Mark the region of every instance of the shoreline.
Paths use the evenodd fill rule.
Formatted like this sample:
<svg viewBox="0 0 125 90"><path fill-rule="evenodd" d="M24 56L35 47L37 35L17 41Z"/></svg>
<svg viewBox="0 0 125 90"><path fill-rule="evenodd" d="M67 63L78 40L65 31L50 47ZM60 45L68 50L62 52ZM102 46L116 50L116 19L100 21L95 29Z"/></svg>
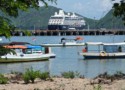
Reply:
<svg viewBox="0 0 125 90"><path fill-rule="evenodd" d="M119 78L112 80L113 79L108 79L99 77L93 78L95 79L81 78L72 78L74 79L69 78L57 77L53 77L50 79L46 80L42 80L37 78L35 81L35 83L31 83L31 81L29 84L25 84L23 80L18 76L17 76L14 74L8 74L3 76L8 77L9 81L8 84L0 84L0 90L125 90L125 79L121 78L117 79Z"/></svg>

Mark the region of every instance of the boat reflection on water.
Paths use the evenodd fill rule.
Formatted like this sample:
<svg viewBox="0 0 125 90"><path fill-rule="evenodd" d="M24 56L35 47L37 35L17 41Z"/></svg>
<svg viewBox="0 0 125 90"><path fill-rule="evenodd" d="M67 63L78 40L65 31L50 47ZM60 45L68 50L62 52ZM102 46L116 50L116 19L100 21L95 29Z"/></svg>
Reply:
<svg viewBox="0 0 125 90"><path fill-rule="evenodd" d="M106 72L111 75L115 74L117 71L122 71L124 73L125 72L124 67L125 60L123 59L96 59L88 60L84 60L80 59L78 65L79 63L78 69L79 67L79 71L77 72L82 72L79 74L83 75L88 78L93 78L97 76ZM82 66L83 65L85 66Z"/></svg>
<svg viewBox="0 0 125 90"><path fill-rule="evenodd" d="M41 72L49 72L50 64L50 62L48 61L41 61L39 62L29 62L25 63L27 62L23 63L15 63L11 64L13 63L8 64L10 63L6 64L0 64L0 73L6 73L19 72L24 73L26 70L27 69L32 67L34 71L35 70L39 70Z"/></svg>

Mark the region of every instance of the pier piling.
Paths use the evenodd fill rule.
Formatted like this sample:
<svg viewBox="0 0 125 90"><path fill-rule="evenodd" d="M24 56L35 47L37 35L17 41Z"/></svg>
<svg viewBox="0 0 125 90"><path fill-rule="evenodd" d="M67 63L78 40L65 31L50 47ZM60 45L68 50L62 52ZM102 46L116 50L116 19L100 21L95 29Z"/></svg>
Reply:
<svg viewBox="0 0 125 90"><path fill-rule="evenodd" d="M102 35L111 35L109 34L116 35L125 35L125 30L123 30L125 29L121 30L116 29L118 30L113 29L115 30L110 29L102 30L96 29L98 30L93 29L95 30L92 29L90 30L34 30L36 31L32 30L28 30L31 34L33 36L69 36L84 35L89 35L93 36ZM23 30L16 30L12 32L11 35L14 36L26 36L25 32L24 34L25 31Z"/></svg>

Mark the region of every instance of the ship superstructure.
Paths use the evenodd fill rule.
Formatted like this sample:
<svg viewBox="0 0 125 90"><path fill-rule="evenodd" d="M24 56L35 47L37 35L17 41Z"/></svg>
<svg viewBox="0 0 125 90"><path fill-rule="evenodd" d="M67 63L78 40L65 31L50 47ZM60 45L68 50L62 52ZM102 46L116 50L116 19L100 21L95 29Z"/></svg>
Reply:
<svg viewBox="0 0 125 90"><path fill-rule="evenodd" d="M85 25L85 20L82 18L84 17L78 16L74 13L71 13L65 14L63 10L59 10L59 13L55 12L55 15L51 16L48 23L48 29L51 30L72 30L70 29L75 30L80 30L84 29L84 28L86 24Z"/></svg>

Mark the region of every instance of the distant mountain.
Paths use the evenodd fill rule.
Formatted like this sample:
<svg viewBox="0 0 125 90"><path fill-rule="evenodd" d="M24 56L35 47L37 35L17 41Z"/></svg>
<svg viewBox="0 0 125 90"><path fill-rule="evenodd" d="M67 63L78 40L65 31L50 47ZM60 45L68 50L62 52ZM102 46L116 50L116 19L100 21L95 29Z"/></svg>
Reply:
<svg viewBox="0 0 125 90"><path fill-rule="evenodd" d="M58 8L54 8L56 7L49 6L48 8L44 7L40 7L38 10L34 9L29 9L29 11L27 12L19 11L19 16L17 18L13 18L11 19L12 21L16 26L17 27L23 29L35 29L33 28L38 29L46 29L47 27L48 21L51 15L52 15L60 9Z"/></svg>
<svg viewBox="0 0 125 90"><path fill-rule="evenodd" d="M51 15L54 15L54 13L59 11L60 9L61 8L57 8L52 6L48 6L48 8L44 7L40 7L39 10L33 9L32 8L28 10L30 11L27 12L19 11L19 16L16 18L14 18L10 17L10 18L15 26L20 29L35 29L33 28L38 29L47 29L48 22ZM106 28L110 29L114 28L118 28L120 29L125 28L121 19L122 18L114 17L112 13L114 12L112 10L108 12L104 17L99 20L96 20L85 17L84 18L86 22L86 27L87 29L89 26L90 29L97 28L95 29L99 28L97 29L102 28ZM1 12L0 14L1 16Z"/></svg>
<svg viewBox="0 0 125 90"><path fill-rule="evenodd" d="M91 18L84 17L84 18L86 22L86 29L89 29L87 28L92 29L96 28L97 21L98 23L99 21L100 20L89 19Z"/></svg>
<svg viewBox="0 0 125 90"><path fill-rule="evenodd" d="M117 17L113 16L113 10L110 10L106 15L97 22L96 23L96 28L101 28L114 29L121 29L125 28L125 27L121 18L122 17Z"/></svg>
<svg viewBox="0 0 125 90"><path fill-rule="evenodd" d="M47 7L49 8L41 7L40 6L39 10L33 9L29 9L28 12L19 11L19 16L16 18L11 18L10 16L10 18L16 27L20 29L35 29L33 28L38 29L47 29L48 22L51 15L54 15L54 13L59 11L61 8L57 8L52 6ZM87 25L89 25L90 28L93 28L94 26L94 22L96 22L92 19L91 19L84 17L85 21L86 21ZM66 11L65 14L67 14ZM87 26L86 27L87 29Z"/></svg>

